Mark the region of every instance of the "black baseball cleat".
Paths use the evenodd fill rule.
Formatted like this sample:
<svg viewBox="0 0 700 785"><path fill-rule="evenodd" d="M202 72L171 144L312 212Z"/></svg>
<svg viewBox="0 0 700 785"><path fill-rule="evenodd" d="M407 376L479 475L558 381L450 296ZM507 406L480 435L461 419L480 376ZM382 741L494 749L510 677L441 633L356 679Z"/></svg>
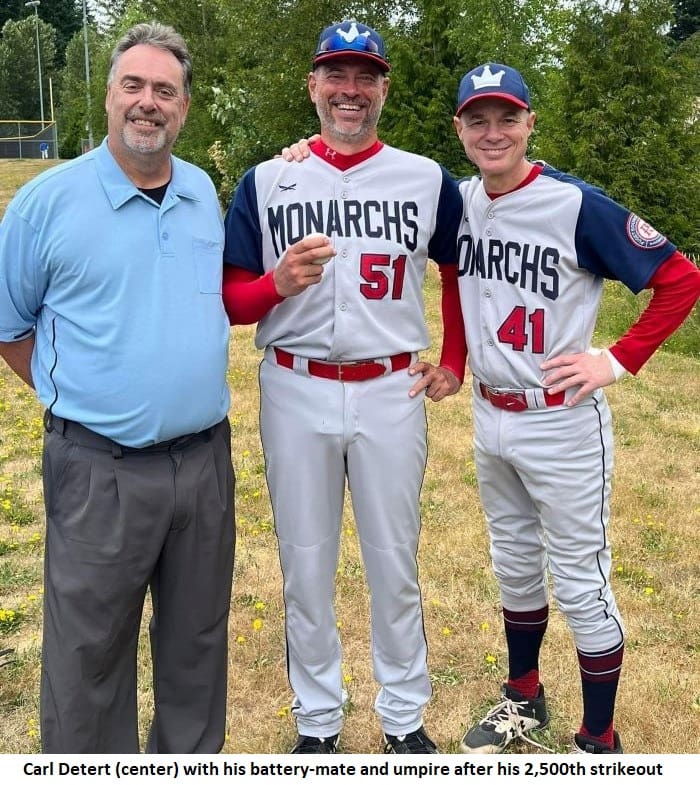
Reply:
<svg viewBox="0 0 700 785"><path fill-rule="evenodd" d="M612 749L599 741L588 737L578 733L574 734L573 749L573 753L612 754L623 754L620 737L617 731L613 731L614 739L614 745Z"/></svg>
<svg viewBox="0 0 700 785"><path fill-rule="evenodd" d="M290 754L332 754L337 752L338 734L334 736L323 738L299 735L296 743L290 751Z"/></svg>
<svg viewBox="0 0 700 785"><path fill-rule="evenodd" d="M516 690L504 683L501 700L488 711L484 718L470 729L464 736L460 745L462 751L469 754L488 754L501 753L511 741L519 738L535 746L543 746L526 736L532 730L545 727L549 720L543 687L540 685L537 697L529 700Z"/></svg>
<svg viewBox="0 0 700 785"><path fill-rule="evenodd" d="M393 736L385 733L385 742L384 753L395 754L438 754L438 750L435 744L426 734L423 725L420 728L413 732L400 736Z"/></svg>

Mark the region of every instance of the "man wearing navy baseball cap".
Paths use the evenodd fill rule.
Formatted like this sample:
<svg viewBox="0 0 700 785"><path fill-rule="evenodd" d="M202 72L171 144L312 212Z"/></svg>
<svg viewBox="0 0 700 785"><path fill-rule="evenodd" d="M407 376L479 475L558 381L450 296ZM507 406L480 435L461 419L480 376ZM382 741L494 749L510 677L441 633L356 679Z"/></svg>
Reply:
<svg viewBox="0 0 700 785"><path fill-rule="evenodd" d="M384 73L390 72L390 65L386 58L384 40L377 31L361 23L354 21L345 21L328 27L320 34L312 65L314 70L320 64L341 56L349 55L377 64Z"/></svg>
<svg viewBox="0 0 700 785"><path fill-rule="evenodd" d="M489 190L504 193L517 185L532 167L526 156L529 137L534 129L535 113L531 111L529 90L521 74L515 69L506 65L490 62L469 71L462 79L459 86L454 125L468 157L478 168ZM488 138L493 136L495 126L499 127L500 139L485 141L480 132L486 130Z"/></svg>
<svg viewBox="0 0 700 785"><path fill-rule="evenodd" d="M470 71L462 79L459 86L456 116L461 115L465 108L476 100L486 98L500 98L508 102L525 109L530 109L530 97L528 88L521 74L515 69L505 65L492 63L488 63Z"/></svg>
<svg viewBox="0 0 700 785"><path fill-rule="evenodd" d="M573 635L581 682L582 718L572 743L575 752L618 754L624 750L613 719L624 650L624 625L610 584L611 546L608 532L613 452L611 416L603 388L629 372L635 375L663 341L682 324L700 294L700 271L652 226L596 188L543 162L527 160L527 146L535 124L528 87L519 71L506 65L490 62L469 71L460 81L454 125L468 158L479 168L479 176L460 181L465 217L460 233L459 291L473 385L472 410L474 453L481 502L488 527L492 563L499 587L508 658L508 673L500 698L464 735L460 748L467 753L501 753L515 738L543 746L526 735L548 724L549 717L540 676L540 650L548 623L549 585ZM624 283L633 293L652 288L653 295L640 319L607 350L590 347L606 277Z"/></svg>

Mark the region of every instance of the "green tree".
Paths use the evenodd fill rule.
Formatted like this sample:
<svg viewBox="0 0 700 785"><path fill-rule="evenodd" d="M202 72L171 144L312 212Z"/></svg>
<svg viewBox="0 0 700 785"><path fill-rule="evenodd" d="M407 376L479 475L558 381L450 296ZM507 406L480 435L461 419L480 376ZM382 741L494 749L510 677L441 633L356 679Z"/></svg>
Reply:
<svg viewBox="0 0 700 785"><path fill-rule="evenodd" d="M76 33L66 49L66 63L62 72L59 100L60 107L58 121L60 131L59 144L59 155L63 158L70 158L83 152L83 140L87 140L91 128L94 142L97 145L106 133L106 118L104 110L106 62L108 55L105 39L100 37L92 26L88 26L88 45L90 76L90 102L88 98L85 59L85 38L82 30ZM88 117L88 102L91 110Z"/></svg>
<svg viewBox="0 0 700 785"><path fill-rule="evenodd" d="M410 12L399 17L386 35L392 70L389 96L383 111L381 137L395 146L433 158L452 172L461 172L464 168L464 155L454 133L452 119L458 82L464 67L462 53L454 41L451 28L462 12L463 3L458 0L443 0L439 2L417 2Z"/></svg>
<svg viewBox="0 0 700 785"><path fill-rule="evenodd" d="M39 85L35 19L27 17L16 21L7 21L3 27L0 42L0 103L3 107L2 114L8 119L40 120L41 110L39 100ZM51 117L50 91L50 80L57 75L54 64L56 54L55 31L52 26L39 19L38 24L41 66L44 119L48 121Z"/></svg>
<svg viewBox="0 0 700 785"><path fill-rule="evenodd" d="M536 96L548 65L553 61L561 25L557 0L505 0L499 3L484 3L480 0L440 0L436 2L425 1L412 4L410 12L401 17L392 40L392 61L396 65L390 97L385 110L386 136L394 143L407 149L433 157L456 174L473 172L453 129L452 118L455 110L459 81L466 72L485 61L504 62L521 70Z"/></svg>
<svg viewBox="0 0 700 785"><path fill-rule="evenodd" d="M69 41L82 24L82 0L41 0L36 10L39 19L53 26L55 30L56 63L59 67L64 61L64 51ZM33 7L26 7L26 0L3 0L0 10L0 30L8 20L18 21L29 16L34 17L35 12Z"/></svg>
<svg viewBox="0 0 700 785"><path fill-rule="evenodd" d="M693 122L695 94L686 88L697 68L697 60L680 52L674 52L664 32L673 16L672 4L663 0L625 1L617 11L606 10L591 0L580 2L573 13L569 44L564 48L558 90L559 123L547 145L555 152L554 164L604 188L614 198L628 206L669 237L687 253L700 253L700 209L697 197L700 156L697 129Z"/></svg>
<svg viewBox="0 0 700 785"><path fill-rule="evenodd" d="M62 66L65 60L65 50L69 42L74 35L82 26L82 0L43 0L37 11L40 18L53 26L56 31L56 66Z"/></svg>

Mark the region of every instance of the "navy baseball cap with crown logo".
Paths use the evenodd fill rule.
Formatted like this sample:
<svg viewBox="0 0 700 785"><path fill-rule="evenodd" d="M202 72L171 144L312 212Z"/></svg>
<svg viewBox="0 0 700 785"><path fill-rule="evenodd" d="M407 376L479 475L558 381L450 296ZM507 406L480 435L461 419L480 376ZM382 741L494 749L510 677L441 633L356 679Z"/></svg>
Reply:
<svg viewBox="0 0 700 785"><path fill-rule="evenodd" d="M345 20L328 27L320 34L313 60L313 68L332 59L344 56L356 56L364 58L377 64L386 74L390 69L390 65L386 58L384 39L373 29L363 24L353 20Z"/></svg>
<svg viewBox="0 0 700 785"><path fill-rule="evenodd" d="M471 70L461 80L458 92L456 116L460 115L466 107L476 100L487 97L503 99L521 108L530 109L530 97L528 88L521 74L514 68L499 63L488 63Z"/></svg>

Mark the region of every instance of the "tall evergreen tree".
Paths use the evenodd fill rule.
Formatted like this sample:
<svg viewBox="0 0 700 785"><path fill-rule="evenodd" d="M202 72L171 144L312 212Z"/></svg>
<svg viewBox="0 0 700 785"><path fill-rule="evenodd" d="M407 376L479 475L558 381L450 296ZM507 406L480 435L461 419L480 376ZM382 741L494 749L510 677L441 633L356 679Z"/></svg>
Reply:
<svg viewBox="0 0 700 785"><path fill-rule="evenodd" d="M460 16L464 4L458 0L441 0L437 2L417 2L409 12L400 17L387 36L392 67L390 92L384 109L381 128L385 139L398 147L433 158L455 174L464 170L464 155L454 132L451 119L454 112L454 102L463 59L459 50L451 38L451 27Z"/></svg>
<svg viewBox="0 0 700 785"><path fill-rule="evenodd" d="M56 65L61 66L64 61L64 52L69 41L82 24L82 0L40 0L40 4L36 9L39 19L53 26L55 30ZM34 8L25 6L26 0L4 0L0 6L0 31L8 20L18 21L29 16L35 16Z"/></svg>
<svg viewBox="0 0 700 785"><path fill-rule="evenodd" d="M574 13L569 45L564 49L560 88L560 122L557 164L604 188L615 198L628 206L670 237L687 252L699 253L700 245L697 228L700 223L697 190L700 162L697 130L691 121L694 114L695 93L688 89L694 67L691 59L673 52L664 31L672 18L672 4L663 0L625 1L617 11L608 11L592 0L583 0Z"/></svg>
<svg viewBox="0 0 700 785"><path fill-rule="evenodd" d="M4 119L40 120L41 115L36 37L37 23L34 18L27 17L16 21L9 20L5 23L0 40L0 103ZM56 52L56 33L52 26L39 19L38 23L39 45L41 64L41 81L44 119L48 122L51 118L51 98L50 81L56 74L55 64Z"/></svg>
<svg viewBox="0 0 700 785"><path fill-rule="evenodd" d="M503 62L522 70L536 97L547 66L552 62L560 27L556 0L509 0L487 4L479 0L425 0L416 3L401 20L393 46L397 68L392 80L392 89L386 109L386 123L392 137L401 147L433 157L455 174L474 173L474 169L465 158L463 149L454 132L452 122L459 82L463 74L485 61Z"/></svg>

